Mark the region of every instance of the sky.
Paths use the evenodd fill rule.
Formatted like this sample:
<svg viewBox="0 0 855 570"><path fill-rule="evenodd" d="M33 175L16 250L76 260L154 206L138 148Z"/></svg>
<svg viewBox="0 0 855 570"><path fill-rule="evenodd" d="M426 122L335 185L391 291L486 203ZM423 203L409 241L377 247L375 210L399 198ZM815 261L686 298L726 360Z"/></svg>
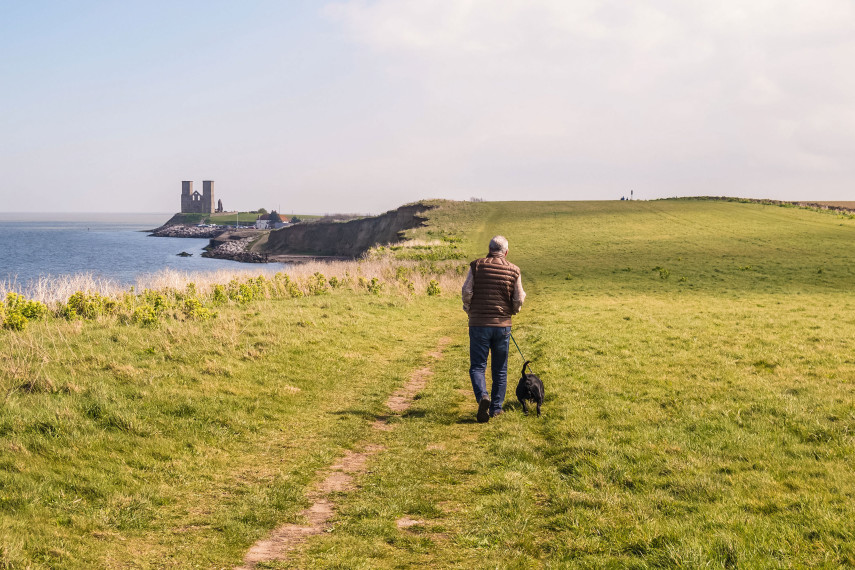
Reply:
<svg viewBox="0 0 855 570"><path fill-rule="evenodd" d="M0 0L0 212L170 212L179 210L181 181L215 180L215 194L228 210L275 209L285 213L377 213L424 198L507 200L609 200L632 194L638 199L706 195L797 200L855 200L855 3L850 0L657 0L632 2L597 0L246 0L144 0L96 1Z"/></svg>

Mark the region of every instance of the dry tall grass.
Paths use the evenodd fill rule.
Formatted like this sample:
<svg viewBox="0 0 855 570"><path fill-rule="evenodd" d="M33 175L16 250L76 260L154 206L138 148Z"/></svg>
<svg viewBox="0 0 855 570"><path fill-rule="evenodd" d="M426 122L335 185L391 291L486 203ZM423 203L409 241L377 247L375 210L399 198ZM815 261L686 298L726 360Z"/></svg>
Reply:
<svg viewBox="0 0 855 570"><path fill-rule="evenodd" d="M436 280L444 294L459 292L463 279L456 265L446 264L437 264L429 268L414 261L405 261L388 259L323 262L319 261L297 264L285 271L295 282L302 283L317 272L323 274L326 278L335 277L341 280L350 277L349 283L355 287L359 276L369 280L375 278L385 283L393 290L408 291L408 282L412 283L414 292L421 294L425 292L431 280ZM116 298L128 292L128 288L117 281L91 274L55 276L47 275L26 284L19 283L15 280L0 281L0 300L9 292L19 293L30 299L50 304L65 301L75 292L97 293L102 296ZM204 294L210 293L216 284L225 284L234 279L241 280L262 275L272 277L277 271L264 265L252 265L245 268L204 272L186 272L167 270L139 276L134 287L136 291L149 290L184 290L189 283L194 283L198 292Z"/></svg>
<svg viewBox="0 0 855 570"><path fill-rule="evenodd" d="M0 281L0 298L5 298L7 293L12 292L21 294L29 299L49 303L66 300L76 291L90 292L112 297L124 292L128 289L117 281L88 273L81 274L53 276L49 275L42 276L37 279L23 284L13 280Z"/></svg>

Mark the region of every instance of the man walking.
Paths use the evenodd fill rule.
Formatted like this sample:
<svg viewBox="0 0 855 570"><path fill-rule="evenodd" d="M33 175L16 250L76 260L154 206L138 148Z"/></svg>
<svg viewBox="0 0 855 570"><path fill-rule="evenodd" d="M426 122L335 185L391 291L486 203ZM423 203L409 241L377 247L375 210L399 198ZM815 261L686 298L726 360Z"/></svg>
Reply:
<svg viewBox="0 0 855 570"><path fill-rule="evenodd" d="M481 423L488 422L490 418L501 414L507 385L507 365L511 327L511 316L519 312L526 295L522 287L520 269L505 259L508 253L508 240L502 236L496 236L489 242L489 256L472 261L462 289L463 310L469 315L470 359L469 373L475 396L478 403L477 421ZM487 393L485 376L488 354L492 352L491 369L492 382L491 393Z"/></svg>

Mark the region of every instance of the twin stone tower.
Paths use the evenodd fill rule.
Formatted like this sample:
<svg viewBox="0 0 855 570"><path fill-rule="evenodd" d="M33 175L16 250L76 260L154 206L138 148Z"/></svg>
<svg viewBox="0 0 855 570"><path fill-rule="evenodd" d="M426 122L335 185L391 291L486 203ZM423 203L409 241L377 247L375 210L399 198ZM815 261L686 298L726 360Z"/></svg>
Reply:
<svg viewBox="0 0 855 570"><path fill-rule="evenodd" d="M203 191L201 195L196 191L193 190L193 181L182 181L181 204L181 213L204 213L208 214L223 211L222 202L218 201L216 210L214 204L214 181L207 180L203 182Z"/></svg>

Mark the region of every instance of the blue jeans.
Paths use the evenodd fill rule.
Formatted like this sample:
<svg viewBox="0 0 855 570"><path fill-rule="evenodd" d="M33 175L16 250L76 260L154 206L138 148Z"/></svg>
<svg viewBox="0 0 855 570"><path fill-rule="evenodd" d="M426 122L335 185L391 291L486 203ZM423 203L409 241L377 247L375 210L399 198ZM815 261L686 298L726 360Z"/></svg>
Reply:
<svg viewBox="0 0 855 570"><path fill-rule="evenodd" d="M470 344L470 366L469 373L474 393L477 401L487 398L491 399L490 413L493 414L502 409L505 397L507 382L507 365L511 327L489 327L469 326ZM492 383L491 394L487 393L485 373L488 357L488 353L492 353L491 366Z"/></svg>

